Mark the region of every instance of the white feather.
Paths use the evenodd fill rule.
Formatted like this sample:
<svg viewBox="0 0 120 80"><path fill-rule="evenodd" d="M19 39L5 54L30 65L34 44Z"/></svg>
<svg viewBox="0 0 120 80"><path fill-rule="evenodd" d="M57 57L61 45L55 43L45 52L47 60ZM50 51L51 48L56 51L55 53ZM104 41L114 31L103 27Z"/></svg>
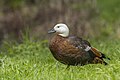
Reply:
<svg viewBox="0 0 120 80"><path fill-rule="evenodd" d="M60 36L65 37L69 36L69 29L66 24L64 24L60 23L60 24L55 25L54 30L59 33ZM59 26L59 27L58 28L58 26Z"/></svg>
<svg viewBox="0 0 120 80"><path fill-rule="evenodd" d="M86 49L83 50L88 51L92 48L88 46L87 45Z"/></svg>

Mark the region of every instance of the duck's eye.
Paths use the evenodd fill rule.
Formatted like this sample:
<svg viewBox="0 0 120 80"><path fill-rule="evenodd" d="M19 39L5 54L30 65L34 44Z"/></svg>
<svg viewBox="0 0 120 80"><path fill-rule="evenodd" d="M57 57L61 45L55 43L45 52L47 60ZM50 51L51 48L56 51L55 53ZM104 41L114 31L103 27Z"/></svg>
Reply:
<svg viewBox="0 0 120 80"><path fill-rule="evenodd" d="M60 26L57 26L58 29Z"/></svg>

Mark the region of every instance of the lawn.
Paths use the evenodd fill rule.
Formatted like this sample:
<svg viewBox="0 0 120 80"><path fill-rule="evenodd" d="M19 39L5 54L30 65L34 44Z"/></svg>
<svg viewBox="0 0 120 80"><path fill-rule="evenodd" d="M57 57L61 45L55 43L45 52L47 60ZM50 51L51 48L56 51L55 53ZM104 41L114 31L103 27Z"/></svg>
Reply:
<svg viewBox="0 0 120 80"><path fill-rule="evenodd" d="M72 66L68 69L66 69L66 65L60 63L55 60L49 50L47 46L47 41L30 41L24 42L21 44L16 44L4 43L3 48L0 54L0 80L120 80L120 42L117 40L104 40L92 41L91 39L91 43L96 47L103 52L109 57L112 59L110 60L106 60L106 62L110 63L107 66L99 64L91 64L83 66Z"/></svg>

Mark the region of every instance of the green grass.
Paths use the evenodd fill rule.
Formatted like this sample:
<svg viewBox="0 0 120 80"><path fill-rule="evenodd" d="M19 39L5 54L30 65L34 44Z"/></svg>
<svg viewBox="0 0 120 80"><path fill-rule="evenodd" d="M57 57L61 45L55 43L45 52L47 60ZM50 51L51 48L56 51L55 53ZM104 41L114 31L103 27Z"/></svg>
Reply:
<svg viewBox="0 0 120 80"><path fill-rule="evenodd" d="M109 63L110 64L106 66L99 64L91 64L83 66L72 66L68 69L66 69L66 65L60 63L55 60L47 47L46 41L40 42L39 41L37 42L28 41L23 43L24 44L18 44L14 45L10 44L4 44L4 50L1 51L0 58L0 80L120 80L120 42L117 40L106 40L108 41L102 40L98 40L100 41L91 41L92 44L112 59L109 61L107 60L105 61Z"/></svg>

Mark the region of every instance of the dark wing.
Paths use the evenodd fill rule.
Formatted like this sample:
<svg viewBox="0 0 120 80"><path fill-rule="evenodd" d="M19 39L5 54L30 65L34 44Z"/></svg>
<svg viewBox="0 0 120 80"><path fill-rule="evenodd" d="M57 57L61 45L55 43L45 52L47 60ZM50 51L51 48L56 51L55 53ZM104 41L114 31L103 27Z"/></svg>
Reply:
<svg viewBox="0 0 120 80"><path fill-rule="evenodd" d="M81 38L74 36L70 36L69 38L69 42L77 48L79 48L85 50L88 46L91 47L90 43L88 41L84 40Z"/></svg>
<svg viewBox="0 0 120 80"><path fill-rule="evenodd" d="M106 57L107 56L95 48L91 46L91 45L87 40L83 40L83 44L92 48L90 49L93 53L94 55L95 53L95 56L100 58L102 58L100 59L105 58L110 60L110 58Z"/></svg>
<svg viewBox="0 0 120 80"><path fill-rule="evenodd" d="M71 43L77 48L83 49L84 50L88 52L93 56L94 54L94 56L102 59L102 58L111 59L107 57L106 58L105 54L101 53L100 51L93 47L91 45L87 40L82 40L84 39L74 36L70 36L72 37L69 37Z"/></svg>

